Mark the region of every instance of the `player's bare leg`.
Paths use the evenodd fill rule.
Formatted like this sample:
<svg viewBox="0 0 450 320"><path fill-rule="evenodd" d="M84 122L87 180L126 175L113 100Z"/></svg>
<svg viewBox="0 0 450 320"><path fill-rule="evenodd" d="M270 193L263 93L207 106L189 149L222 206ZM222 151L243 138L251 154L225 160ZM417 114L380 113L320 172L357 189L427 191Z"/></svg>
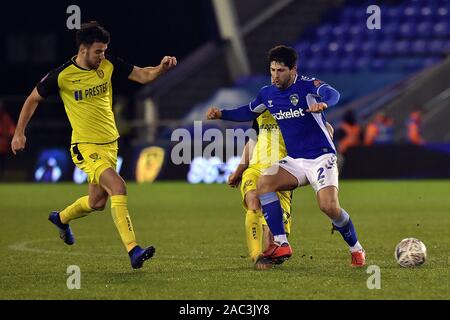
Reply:
<svg viewBox="0 0 450 320"><path fill-rule="evenodd" d="M89 184L89 206L93 209L97 211L103 211L106 205L109 196L108 193L104 188L97 184L91 184L93 183Z"/></svg>
<svg viewBox="0 0 450 320"><path fill-rule="evenodd" d="M339 231L349 246L352 258L351 266L365 266L365 253L359 242L352 222L348 213L340 207L337 188L333 186L329 186L319 190L317 194L317 198L320 209L322 211L332 220L333 228L334 229Z"/></svg>
<svg viewBox="0 0 450 320"><path fill-rule="evenodd" d="M266 174L260 177L257 184L257 191L263 210L266 220L271 231L274 236L274 243L262 254L266 257L279 264L288 259L292 254L292 250L287 239L284 227L283 218L283 213L278 196L276 193L278 191L295 189L298 185L297 178L281 167L277 165L274 165L266 172L274 174Z"/></svg>
<svg viewBox="0 0 450 320"><path fill-rule="evenodd" d="M339 202L338 196L338 192L337 188L333 186L331 186L320 189L317 194L317 199L319 206L320 210L326 214L330 219L334 220L340 217L341 213L341 208Z"/></svg>
<svg viewBox="0 0 450 320"><path fill-rule="evenodd" d="M141 268L144 261L152 257L155 251L153 246L143 249L137 245L135 234L128 211L127 204L127 191L125 181L117 173L114 169L108 167L100 176L100 185L108 194L111 198L111 211L114 222L129 255L131 262L132 268Z"/></svg>
<svg viewBox="0 0 450 320"><path fill-rule="evenodd" d="M263 251L266 251L269 247L269 246L273 244L274 240L273 235L267 225L263 225Z"/></svg>

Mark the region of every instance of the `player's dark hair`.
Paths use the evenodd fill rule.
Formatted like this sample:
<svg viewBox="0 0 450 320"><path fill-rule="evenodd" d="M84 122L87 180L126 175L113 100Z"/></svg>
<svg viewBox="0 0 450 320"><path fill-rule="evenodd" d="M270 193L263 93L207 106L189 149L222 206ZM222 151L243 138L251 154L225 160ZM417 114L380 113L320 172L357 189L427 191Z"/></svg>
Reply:
<svg viewBox="0 0 450 320"><path fill-rule="evenodd" d="M269 65L274 61L280 63L284 63L284 65L291 69L297 66L298 56L297 52L294 48L283 45L279 45L274 47L269 51L268 55L268 59Z"/></svg>
<svg viewBox="0 0 450 320"><path fill-rule="evenodd" d="M108 44L110 41L110 33L101 26L96 21L92 21L87 23L82 24L80 28L76 33L76 42L78 49L82 43L83 44L89 46L93 44L94 42L98 42Z"/></svg>

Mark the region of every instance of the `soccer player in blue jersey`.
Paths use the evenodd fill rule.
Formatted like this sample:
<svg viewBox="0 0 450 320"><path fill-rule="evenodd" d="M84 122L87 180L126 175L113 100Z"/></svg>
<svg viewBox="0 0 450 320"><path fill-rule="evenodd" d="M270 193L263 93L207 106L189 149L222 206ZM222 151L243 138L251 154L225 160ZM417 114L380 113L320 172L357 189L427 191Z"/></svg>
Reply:
<svg viewBox="0 0 450 320"><path fill-rule="evenodd" d="M334 229L340 232L350 249L352 259L351 266L365 266L365 253L357 237L354 226L347 212L340 207L338 196L338 173L335 147L326 129L326 121L322 111L338 103L340 95L337 90L317 79L297 75L297 63L298 57L295 49L281 45L273 48L269 51L269 60L272 85L263 87L253 101L246 105L230 110L225 110L214 107L209 108L206 115L208 119L220 119L234 121L249 121L255 119L267 109L277 121L285 142L288 155L273 166L258 180L257 191L267 223L274 236L274 243L262 254L274 263L281 263L289 258L292 254L292 250L286 236L283 224L283 217L279 199L275 192L285 190L291 190L309 183L315 190L320 209L330 218Z"/></svg>

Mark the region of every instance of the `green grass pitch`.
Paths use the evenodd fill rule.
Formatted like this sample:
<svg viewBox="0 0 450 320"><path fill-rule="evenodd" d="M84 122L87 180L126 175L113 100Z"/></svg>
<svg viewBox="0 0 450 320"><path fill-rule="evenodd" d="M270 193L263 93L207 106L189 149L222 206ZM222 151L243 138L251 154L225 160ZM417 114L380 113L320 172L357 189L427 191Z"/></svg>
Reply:
<svg viewBox="0 0 450 320"><path fill-rule="evenodd" d="M331 236L329 220L318 209L312 188L308 187L297 189L294 194L293 213L293 227L290 241L294 251L292 258L284 264L271 270L259 271L253 269L247 255L244 233L244 216L239 192L224 185L191 185L182 182L158 183L147 185L128 184L129 209L139 242L144 245L154 244L157 248L156 255L139 270L131 269L128 258L113 224L108 204L107 209L71 223L77 241L73 247L66 246L58 237L56 229L46 220L50 210L60 210L87 192L87 187L70 184L0 184L0 299L305 299L449 299L450 181L341 181L340 201L342 206L350 213L362 244L367 251L367 264L380 266L381 273L381 289L368 289L367 281L370 276L365 268L354 269L350 267L350 257L345 243L337 232ZM417 237L427 245L428 259L422 267L406 270L395 263L394 246L405 237ZM75 264L81 269L81 289L67 289L67 267Z"/></svg>

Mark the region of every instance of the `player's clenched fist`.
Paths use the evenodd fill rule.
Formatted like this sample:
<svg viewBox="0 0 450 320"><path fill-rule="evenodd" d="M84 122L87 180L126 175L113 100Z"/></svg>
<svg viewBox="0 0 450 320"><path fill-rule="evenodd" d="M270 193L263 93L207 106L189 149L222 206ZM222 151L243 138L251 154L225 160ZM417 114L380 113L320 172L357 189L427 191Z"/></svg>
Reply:
<svg viewBox="0 0 450 320"><path fill-rule="evenodd" d="M206 114L206 118L209 120L220 119L222 115L222 114L219 108L215 107L211 107L207 110Z"/></svg>
<svg viewBox="0 0 450 320"><path fill-rule="evenodd" d="M237 173L239 172L233 172L228 178L227 184L231 187L238 187L239 183L240 183L242 178L242 174Z"/></svg>
<svg viewBox="0 0 450 320"><path fill-rule="evenodd" d="M163 72L165 72L177 65L177 61L176 57L170 56L166 56L161 60L160 67Z"/></svg>

